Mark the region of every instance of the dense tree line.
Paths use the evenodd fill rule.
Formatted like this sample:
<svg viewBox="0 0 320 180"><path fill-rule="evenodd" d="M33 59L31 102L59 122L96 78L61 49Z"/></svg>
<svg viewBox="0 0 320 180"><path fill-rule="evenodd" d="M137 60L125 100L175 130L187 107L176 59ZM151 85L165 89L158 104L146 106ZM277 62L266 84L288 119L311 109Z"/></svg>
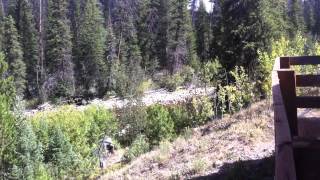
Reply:
<svg viewBox="0 0 320 180"><path fill-rule="evenodd" d="M136 1L122 0L43 0L39 1L21 0L1 0L0 19L1 50L4 52L6 61L9 65L9 73L15 77L15 82L18 95L28 98L37 98L44 100L60 97L67 97L75 95L98 96L102 97L109 92L114 92L120 96L133 95L137 94L137 89L143 80L152 77L158 72L165 70L172 75L180 71L186 64L199 72L204 63L217 59L228 72L237 65L245 66L248 71L253 71L258 55L258 50L269 50L271 40L284 36L294 38L298 32L307 34L314 39L318 39L320 26L319 1L315 0L279 0L211 0L212 11L208 12L203 1L173 0Z"/></svg>

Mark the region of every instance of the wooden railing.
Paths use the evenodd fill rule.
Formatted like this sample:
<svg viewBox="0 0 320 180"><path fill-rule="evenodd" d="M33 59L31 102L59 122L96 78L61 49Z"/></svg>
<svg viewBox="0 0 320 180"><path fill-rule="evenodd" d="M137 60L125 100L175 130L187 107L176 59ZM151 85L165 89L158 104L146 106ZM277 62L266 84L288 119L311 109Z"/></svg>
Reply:
<svg viewBox="0 0 320 180"><path fill-rule="evenodd" d="M296 75L295 71L289 68L293 65L315 65L320 64L320 56L304 56L302 57L282 57L276 59L272 74L272 88L274 108L275 128L275 180L294 180L298 179L305 180L316 177L320 180L320 172L312 172L312 168L308 170L303 167L312 167L314 165L316 158L313 160L309 160L308 151L312 154L319 157L319 164L320 162L320 144L317 137L304 137L301 131L307 131L302 129L303 122L297 117L297 108L320 108L320 97L304 96L297 96L296 91L296 87L320 87L320 75Z"/></svg>

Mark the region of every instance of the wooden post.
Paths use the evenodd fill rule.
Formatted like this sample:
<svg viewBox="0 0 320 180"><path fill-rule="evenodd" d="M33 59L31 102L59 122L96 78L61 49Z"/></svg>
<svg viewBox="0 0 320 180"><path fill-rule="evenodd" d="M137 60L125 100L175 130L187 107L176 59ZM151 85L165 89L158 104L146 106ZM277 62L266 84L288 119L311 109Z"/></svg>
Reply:
<svg viewBox="0 0 320 180"><path fill-rule="evenodd" d="M281 92L287 115L289 125L291 134L292 137L298 135L297 113L297 109L295 99L296 101L296 83L295 74L294 70L280 70L279 69L278 74L280 85Z"/></svg>
<svg viewBox="0 0 320 180"><path fill-rule="evenodd" d="M289 69L290 67L290 57L280 57L280 69Z"/></svg>

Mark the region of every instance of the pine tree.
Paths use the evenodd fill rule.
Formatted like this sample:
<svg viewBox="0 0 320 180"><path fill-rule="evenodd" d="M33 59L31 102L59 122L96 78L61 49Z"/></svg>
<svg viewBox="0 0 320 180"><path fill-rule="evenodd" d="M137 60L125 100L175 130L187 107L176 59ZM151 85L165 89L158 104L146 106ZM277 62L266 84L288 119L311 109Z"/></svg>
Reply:
<svg viewBox="0 0 320 180"><path fill-rule="evenodd" d="M116 3L112 13L114 18L113 22L114 32L116 32L116 37L120 40L117 44L117 52L120 64L117 74L116 81L116 92L121 96L133 96L137 95L138 87L143 79L144 73L140 66L142 61L141 52L139 46L138 47L137 33L136 29L134 25L134 18L130 4L127 3L126 0L120 0L116 2Z"/></svg>
<svg viewBox="0 0 320 180"><path fill-rule="evenodd" d="M263 0L226 0L220 1L221 11L221 17L219 31L218 36L214 37L214 38L218 37L218 43L216 43L220 51L216 51L216 55L221 62L221 63L228 71L232 69L236 65L247 67L253 67L252 64L257 58L257 53L258 49L262 50L269 47L270 35L270 28L269 23L266 19L261 10L263 8L262 4Z"/></svg>
<svg viewBox="0 0 320 180"><path fill-rule="evenodd" d="M292 39L293 38L296 36L297 32L304 32L305 30L303 18L303 16L301 4L302 4L301 0L289 0L288 8L288 12L289 30L288 28L289 35Z"/></svg>
<svg viewBox="0 0 320 180"><path fill-rule="evenodd" d="M95 0L87 0L84 9L79 32L79 48L80 56L78 57L77 68L79 72L78 86L83 87L86 95L98 95L102 96L106 93L107 85L107 70L106 63L104 58L105 48L105 30L103 27L103 19L97 3Z"/></svg>
<svg viewBox="0 0 320 180"><path fill-rule="evenodd" d="M111 22L110 22L107 27L106 46L106 50L105 55L107 70L108 74L107 79L107 90L110 91L115 91L116 89L116 78L117 72L119 68L119 60L117 56L116 44L116 40L112 27Z"/></svg>
<svg viewBox="0 0 320 180"><path fill-rule="evenodd" d="M210 37L209 16L206 10L203 0L201 0L200 3L200 5L196 15L195 23L196 41L197 49L197 53L201 61L204 62L208 60L209 56L209 45Z"/></svg>
<svg viewBox="0 0 320 180"><path fill-rule="evenodd" d="M168 39L167 38L167 32L169 19L168 18L168 8L169 8L167 0L154 0L149 3L149 11L147 12L146 23L145 29L141 32L140 30L138 31L142 33L139 35L139 42L141 37L142 36L146 36L149 38L145 38L148 43L145 43L145 48L149 48L150 54L151 59L149 61L149 65L152 65L153 69L157 67L157 66L158 65L154 63L159 63L160 67L165 68L167 67L167 53L166 51ZM144 53L144 49L142 49L143 54Z"/></svg>
<svg viewBox="0 0 320 180"><path fill-rule="evenodd" d="M32 8L31 3L27 0L18 0L16 6L16 18L17 16L16 22L18 31L20 35L20 40L22 48L23 54L23 60L26 65L27 71L26 69L27 74L28 88L27 95L34 97L38 95L39 79L39 69L38 65L39 57L37 37L37 32L36 32L34 19L32 13Z"/></svg>
<svg viewBox="0 0 320 180"><path fill-rule="evenodd" d="M54 165L52 169L51 170L56 178L61 179L64 175L68 174L68 172L74 168L76 163L77 159L75 152L72 150L72 146L65 136L59 126L55 126L50 129L49 134L49 145L48 150L49 151L45 152L46 157L46 160Z"/></svg>
<svg viewBox="0 0 320 180"><path fill-rule="evenodd" d="M19 173L18 174L18 179L35 179L35 177L42 160L41 147L37 141L37 138L35 134L29 121L25 120L21 120L17 131L18 138L16 144L15 150L16 156L16 160L15 165Z"/></svg>
<svg viewBox="0 0 320 180"><path fill-rule="evenodd" d="M6 179L5 174L9 172L14 159L14 143L16 135L15 126L16 122L11 112L12 107L15 96L13 77L7 77L8 71L7 73L8 67L7 63L4 60L4 56L0 51L0 127L1 131L0 132L0 179Z"/></svg>
<svg viewBox="0 0 320 180"><path fill-rule="evenodd" d="M74 85L74 76L71 47L71 37L70 32L69 21L67 18L67 0L50 0L48 10L48 19L46 49L46 59L47 77L43 85L45 90L50 98L57 97L63 97L73 95L75 90Z"/></svg>
<svg viewBox="0 0 320 180"><path fill-rule="evenodd" d="M192 61L193 55L187 54L194 51L192 41L192 33L191 35L192 30L190 16L187 8L188 4L188 0L170 0L169 3L170 10L169 11L169 17L170 21L168 27L168 36L167 53L168 63L167 65L171 73L175 73L180 69L183 64L191 63Z"/></svg>
<svg viewBox="0 0 320 180"><path fill-rule="evenodd" d="M139 2L138 7L138 18L136 18L137 36L138 42L141 50L142 62L142 66L145 70L147 72L151 75L154 74L154 73L158 66L158 59L155 54L156 52L155 48L156 36L155 31L157 27L156 26L156 21L158 18L155 10L153 6L155 2L152 2L148 0L144 0Z"/></svg>
<svg viewBox="0 0 320 180"><path fill-rule="evenodd" d="M13 76L15 84L17 95L22 96L24 95L26 84L26 66L24 62L23 61L23 54L21 45L19 41L19 36L17 30L15 26L14 19L10 16L9 17L5 18L4 31L4 43L5 45L4 50L7 63L8 61L9 67L9 74Z"/></svg>

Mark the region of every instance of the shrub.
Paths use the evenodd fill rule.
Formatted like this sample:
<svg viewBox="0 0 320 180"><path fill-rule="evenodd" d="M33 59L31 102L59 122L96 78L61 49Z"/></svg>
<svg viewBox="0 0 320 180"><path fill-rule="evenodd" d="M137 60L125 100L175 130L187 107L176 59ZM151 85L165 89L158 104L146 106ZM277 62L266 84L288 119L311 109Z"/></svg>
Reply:
<svg viewBox="0 0 320 180"><path fill-rule="evenodd" d="M96 164L96 157L93 152L96 150L99 145L99 141L106 135L113 137L118 131L118 123L111 111L99 107L91 106L83 111L77 109L71 106L63 106L54 111L37 113L31 120L34 131L38 139L43 146L43 151L49 154L48 152L52 150L52 141L61 142L66 145L67 148L75 154L79 162L73 171L77 176L81 176L80 172L84 174L90 172ZM56 170L59 175L57 166L59 165L52 163L53 159L46 155L45 159L46 163L51 164L51 169ZM55 135L58 139L53 138ZM62 157L66 159L70 157Z"/></svg>
<svg viewBox="0 0 320 180"><path fill-rule="evenodd" d="M129 146L136 138L139 134L143 133L144 130L146 126L146 119L147 115L146 108L138 103L134 102L130 102L127 106L120 110L119 114L120 132L118 136L118 139L121 144L125 146Z"/></svg>
<svg viewBox="0 0 320 180"><path fill-rule="evenodd" d="M125 153L124 156L124 160L128 162L145 153L149 151L150 150L150 146L147 139L144 135L139 135L133 142L131 146L129 148Z"/></svg>
<svg viewBox="0 0 320 180"><path fill-rule="evenodd" d="M159 145L159 151L157 155L154 160L158 163L161 164L165 164L166 161L169 160L171 151L171 143L169 141L165 140L166 141L161 141Z"/></svg>
<svg viewBox="0 0 320 180"><path fill-rule="evenodd" d="M253 101L255 96L254 95L254 89L255 83L251 82L248 76L245 72L243 68L244 67L237 67L233 70L235 71L230 72L231 76L234 78L235 82L226 86L222 87L221 86L219 87L218 98L219 102L220 112L222 112L222 116L225 112L233 113L238 111Z"/></svg>
<svg viewBox="0 0 320 180"><path fill-rule="evenodd" d="M169 75L164 78L161 84L161 87L165 88L170 91L175 91L178 87L182 85L184 80L183 79L180 75L181 74L177 73L173 75Z"/></svg>
<svg viewBox="0 0 320 180"><path fill-rule="evenodd" d="M92 146L97 145L97 144L104 136L115 137L116 134L119 130L119 124L117 120L112 112L102 107L96 106L90 106L84 110L84 119L91 122L90 125L87 135L88 143Z"/></svg>
<svg viewBox="0 0 320 180"><path fill-rule="evenodd" d="M222 66L218 60L215 60L211 62L206 62L208 63L204 64L202 69L200 73L200 78L202 82L205 86L206 87L209 85L217 86L222 83L222 82L226 75L225 71L226 70L222 68Z"/></svg>
<svg viewBox="0 0 320 180"><path fill-rule="evenodd" d="M181 70L180 71L180 75L183 81L183 84L186 85L189 83L191 83L193 79L195 74L195 70L192 67L188 66L183 66Z"/></svg>
<svg viewBox="0 0 320 180"><path fill-rule="evenodd" d="M192 165L192 169L195 173L199 173L204 171L206 170L208 166L206 161L203 159L197 159L193 161Z"/></svg>
<svg viewBox="0 0 320 180"><path fill-rule="evenodd" d="M148 107L147 112L146 133L146 134L148 138L152 144L158 144L161 140L170 139L173 137L174 133L174 123L170 116L169 112L164 106L160 105L156 105Z"/></svg>
<svg viewBox="0 0 320 180"><path fill-rule="evenodd" d="M187 102L186 106L189 113L189 117L191 121L191 125L194 126L198 125L202 125L207 122L207 120L213 117L214 115L213 106L209 98L207 97L193 97Z"/></svg>
<svg viewBox="0 0 320 180"><path fill-rule="evenodd" d="M168 108L170 116L174 123L175 131L176 133L180 133L183 128L187 127L192 125L192 122L190 118L187 110L185 105L183 104L179 105L175 105Z"/></svg>

